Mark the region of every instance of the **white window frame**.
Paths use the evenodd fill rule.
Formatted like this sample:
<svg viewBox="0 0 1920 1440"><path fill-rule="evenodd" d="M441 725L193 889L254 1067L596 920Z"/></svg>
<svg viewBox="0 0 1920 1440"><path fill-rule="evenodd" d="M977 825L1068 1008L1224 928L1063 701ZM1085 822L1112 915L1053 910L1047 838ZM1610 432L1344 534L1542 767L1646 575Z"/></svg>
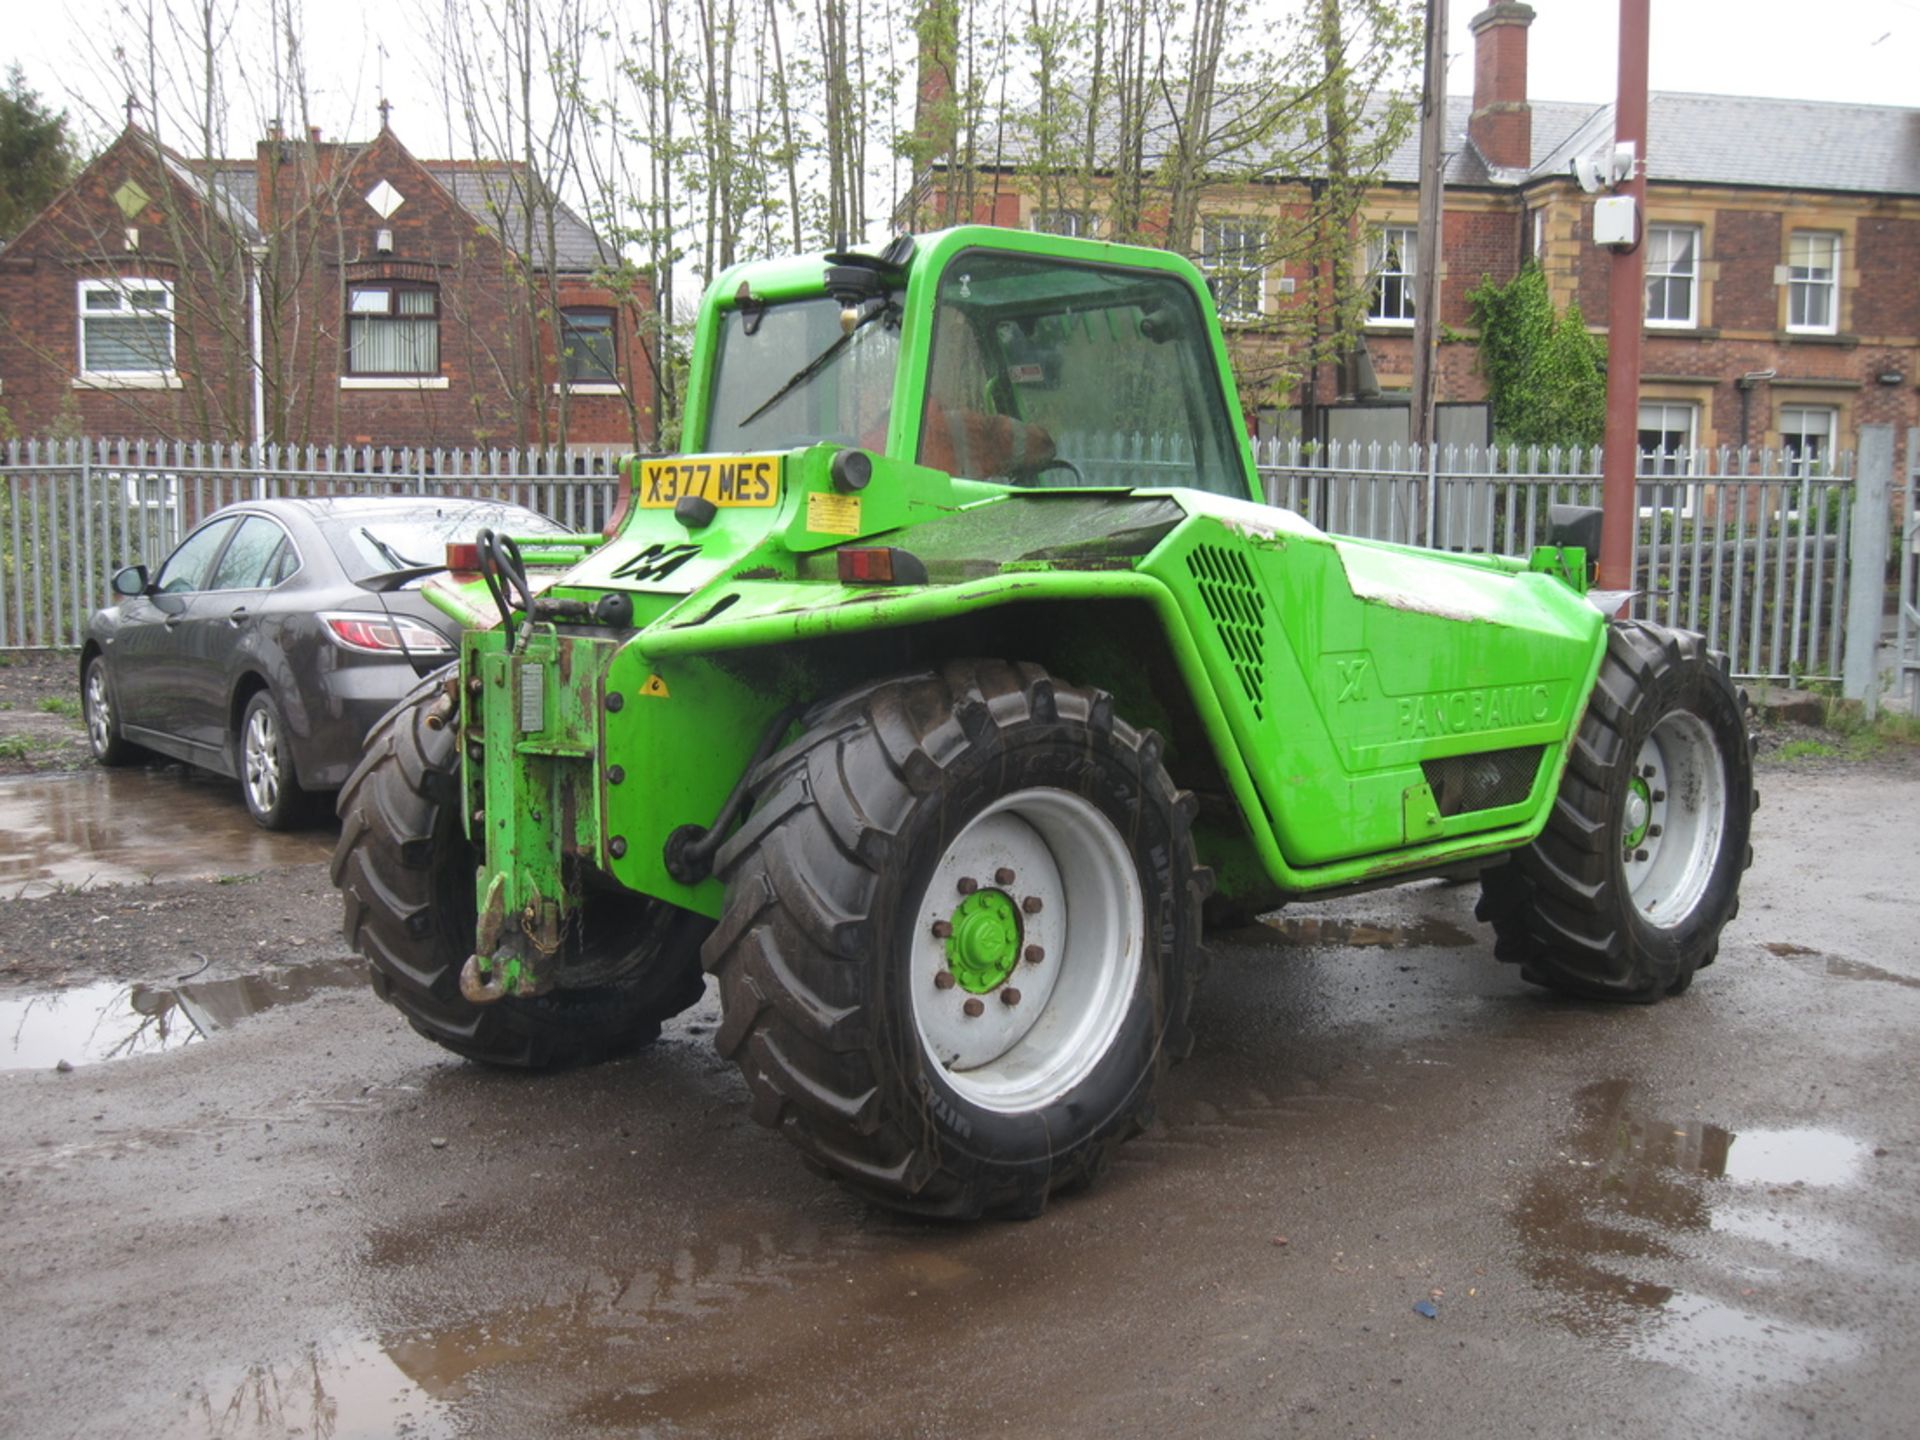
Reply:
<svg viewBox="0 0 1920 1440"><path fill-rule="evenodd" d="M1368 276L1371 292L1366 323L1371 326L1409 328L1415 324L1415 300L1419 263L1417 225L1384 224L1373 228L1368 235ZM1400 303L1398 313L1386 313L1385 302L1388 278L1398 278L1400 282ZM1389 251L1396 248L1397 269L1388 269L1386 265Z"/></svg>
<svg viewBox="0 0 1920 1440"><path fill-rule="evenodd" d="M1837 232L1814 230L1795 230L1790 233L1787 272L1787 329L1788 333L1833 334L1838 333L1839 311L1839 285L1842 236ZM1804 297L1809 303L1816 294L1825 294L1827 318L1821 323L1795 322L1796 302ZM1807 265L1794 264L1794 252L1802 240L1825 244L1827 252L1824 266L1816 263L1810 252Z"/></svg>
<svg viewBox="0 0 1920 1440"><path fill-rule="evenodd" d="M1638 506L1638 514L1644 519L1658 512L1675 513L1682 519L1692 518L1694 493L1693 464L1698 441L1701 405L1693 401L1657 398L1639 400L1636 418L1635 462L1636 490L1642 481L1680 486L1680 504L1665 503ZM1639 430L1655 428L1665 432L1680 428L1669 424L1676 411L1685 415L1685 442L1677 451L1648 452L1639 444ZM1671 469L1657 468L1659 455L1670 455ZM1651 426L1646 423L1649 410L1659 412L1657 424ZM1648 454L1656 455L1656 469L1644 468Z"/></svg>
<svg viewBox="0 0 1920 1440"><path fill-rule="evenodd" d="M1646 302L1643 314L1646 328L1697 329L1700 325L1700 277L1703 230L1699 225L1658 223L1648 226L1645 276ZM1664 295L1672 293L1667 282L1685 281L1686 314L1678 319L1670 314L1656 318L1651 311L1654 285L1662 282ZM1683 269L1675 265L1673 240L1677 236L1688 237L1689 257Z"/></svg>
<svg viewBox="0 0 1920 1440"><path fill-rule="evenodd" d="M1202 216L1199 267L1213 285L1219 316L1224 320L1254 320L1266 313L1267 269L1265 263L1247 263L1249 251L1256 257L1265 253L1268 232L1264 223L1253 217L1234 215ZM1250 308L1236 299L1250 290L1254 301ZM1229 234L1233 243L1222 243Z"/></svg>
<svg viewBox="0 0 1920 1440"><path fill-rule="evenodd" d="M1839 426L1838 407L1797 403L1780 406L1778 426L1780 432L1782 469L1785 474L1794 476L1831 474L1833 461L1836 452ZM1818 438L1814 454L1810 459L1806 454L1807 438ZM1811 417L1819 417L1824 423L1816 429L1807 423ZM1790 439L1799 443L1790 446Z"/></svg>
<svg viewBox="0 0 1920 1440"><path fill-rule="evenodd" d="M179 388L176 364L177 324L173 281L129 276L79 280L76 285L76 387L113 388ZM89 363L87 329L89 320L122 318L142 313L164 314L167 324L167 362L163 367L142 369L101 369ZM127 297L135 290L157 292L165 296L164 306L157 310L135 311ZM89 306L89 296L112 295L120 297L120 304L111 310Z"/></svg>
<svg viewBox="0 0 1920 1440"><path fill-rule="evenodd" d="M1098 235L1098 217L1093 212L1076 207L1064 207L1048 210L1035 207L1030 217L1029 229L1033 232L1067 237L1094 238Z"/></svg>

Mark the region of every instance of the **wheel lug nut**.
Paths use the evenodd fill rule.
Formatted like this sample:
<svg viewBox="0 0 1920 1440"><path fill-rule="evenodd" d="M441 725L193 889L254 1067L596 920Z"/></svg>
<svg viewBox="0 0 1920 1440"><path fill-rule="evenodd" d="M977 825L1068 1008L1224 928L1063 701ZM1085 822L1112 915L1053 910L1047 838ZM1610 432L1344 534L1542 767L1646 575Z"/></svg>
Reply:
<svg viewBox="0 0 1920 1440"><path fill-rule="evenodd" d="M972 895L978 888L978 882L971 877L961 877L957 883L958 892L963 895Z"/></svg>
<svg viewBox="0 0 1920 1440"><path fill-rule="evenodd" d="M1655 777L1656 771L1655 767L1651 765L1643 766L1641 772L1643 778L1651 779Z"/></svg>
<svg viewBox="0 0 1920 1440"><path fill-rule="evenodd" d="M1023 898L1021 904L1023 911L1027 914L1032 915L1040 913L1043 908L1043 902L1040 896L1030 895Z"/></svg>
<svg viewBox="0 0 1920 1440"><path fill-rule="evenodd" d="M931 928L931 932L934 938L943 940L950 938L953 932L951 923L945 919L933 921Z"/></svg>
<svg viewBox="0 0 1920 1440"><path fill-rule="evenodd" d="M935 988L943 991L953 988L956 983L955 978L951 972L943 969L937 972L934 977Z"/></svg>
<svg viewBox="0 0 1920 1440"><path fill-rule="evenodd" d="M971 997L965 1001L963 1008L964 1014L970 1018L977 1018L984 1013L984 1003L977 997Z"/></svg>
<svg viewBox="0 0 1920 1440"><path fill-rule="evenodd" d="M1001 999L1003 1004L1009 1007L1019 1005L1021 998L1021 993L1017 988L1008 986L1001 991Z"/></svg>
<svg viewBox="0 0 1920 1440"><path fill-rule="evenodd" d="M1645 849L1637 849L1634 853L1633 859L1639 862L1643 862L1649 859L1649 852Z"/></svg>
<svg viewBox="0 0 1920 1440"><path fill-rule="evenodd" d="M1663 831L1662 826L1655 824L1649 826L1648 835L1656 838L1662 835Z"/></svg>
<svg viewBox="0 0 1920 1440"><path fill-rule="evenodd" d="M1666 792L1662 790L1654 790L1651 794L1651 800L1656 803L1663 802L1666 798Z"/></svg>
<svg viewBox="0 0 1920 1440"><path fill-rule="evenodd" d="M1012 885L1016 878L1014 870L1008 867L999 867L995 873L995 880L996 884L1003 887Z"/></svg>
<svg viewBox="0 0 1920 1440"><path fill-rule="evenodd" d="M1039 965L1045 958L1045 952L1042 946L1036 944L1025 947L1024 956L1026 963L1033 965Z"/></svg>

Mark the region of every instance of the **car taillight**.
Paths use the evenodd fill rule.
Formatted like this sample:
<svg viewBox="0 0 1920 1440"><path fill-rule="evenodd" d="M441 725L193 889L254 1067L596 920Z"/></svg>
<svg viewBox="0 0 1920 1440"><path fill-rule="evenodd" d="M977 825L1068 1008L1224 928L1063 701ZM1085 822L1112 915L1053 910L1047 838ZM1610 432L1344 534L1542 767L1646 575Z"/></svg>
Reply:
<svg viewBox="0 0 1920 1440"><path fill-rule="evenodd" d="M320 617L332 639L344 648L359 652L386 655L418 654L427 655L450 654L453 648L445 638L432 628L413 619L359 614L328 614Z"/></svg>

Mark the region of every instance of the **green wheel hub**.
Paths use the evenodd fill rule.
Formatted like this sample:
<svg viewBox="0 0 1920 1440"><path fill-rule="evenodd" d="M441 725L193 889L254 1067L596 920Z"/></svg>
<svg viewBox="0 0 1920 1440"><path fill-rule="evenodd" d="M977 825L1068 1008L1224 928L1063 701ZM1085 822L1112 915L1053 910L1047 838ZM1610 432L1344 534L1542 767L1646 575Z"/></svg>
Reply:
<svg viewBox="0 0 1920 1440"><path fill-rule="evenodd" d="M999 890L981 889L966 897L953 912L951 920L952 931L945 944L947 966L962 989L975 995L989 993L1001 985L1013 971L1020 955L1021 927L1019 912L1011 898Z"/></svg>
<svg viewBox="0 0 1920 1440"><path fill-rule="evenodd" d="M1631 777L1625 809L1626 832L1623 838L1623 848L1630 851L1640 846L1646 838L1653 818L1653 806L1651 788L1646 779L1639 775Z"/></svg>

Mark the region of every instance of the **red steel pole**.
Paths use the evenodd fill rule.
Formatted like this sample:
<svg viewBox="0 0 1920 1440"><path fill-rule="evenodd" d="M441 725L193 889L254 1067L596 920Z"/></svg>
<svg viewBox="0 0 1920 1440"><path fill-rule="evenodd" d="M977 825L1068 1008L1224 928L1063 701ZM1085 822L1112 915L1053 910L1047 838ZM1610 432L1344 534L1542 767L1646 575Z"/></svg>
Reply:
<svg viewBox="0 0 1920 1440"><path fill-rule="evenodd" d="M1644 251L1648 104L1649 0L1619 0L1619 39L1615 142L1633 142L1636 159L1633 175L1615 191L1633 198L1636 218L1635 244L1615 251L1611 266L1608 323L1608 379L1603 482L1603 518L1598 580L1602 589L1627 590L1633 586L1632 553L1637 510L1635 483L1638 442L1638 395L1644 315Z"/></svg>

